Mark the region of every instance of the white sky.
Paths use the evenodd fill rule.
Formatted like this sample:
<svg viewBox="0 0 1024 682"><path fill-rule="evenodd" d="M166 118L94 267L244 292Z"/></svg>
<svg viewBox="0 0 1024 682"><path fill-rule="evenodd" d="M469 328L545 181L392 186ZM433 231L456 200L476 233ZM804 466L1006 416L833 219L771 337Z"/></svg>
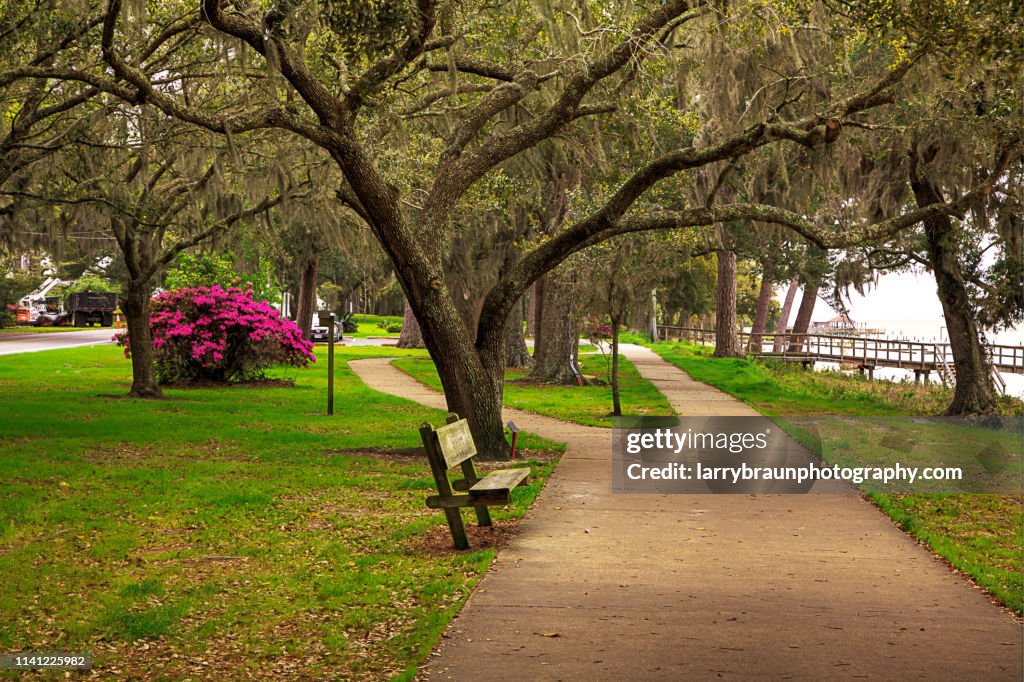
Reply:
<svg viewBox="0 0 1024 682"><path fill-rule="evenodd" d="M943 340L945 336L945 323L933 276L927 272L919 274L909 273L885 274L879 278L878 285L866 290L864 297L853 291L847 308L854 323L865 323L871 328L886 329L886 335L895 338L914 338L922 340ZM988 333L988 342L1015 345L1024 345L1024 325L1014 328ZM838 313L819 298L816 303L812 321L826 321ZM794 323L802 291L798 291L791 310L789 324ZM776 298L781 304L786 292L785 286L776 291Z"/></svg>
<svg viewBox="0 0 1024 682"><path fill-rule="evenodd" d="M851 318L856 322L891 320L908 321L930 321L942 319L942 309L936 293L934 278L928 273L919 274L909 273L894 273L881 275L877 286L870 288L863 297L851 289L851 300L848 306ZM825 321L838 313L819 298L812 319L816 321ZM798 291L791 313L790 324L795 318L801 295ZM787 289L783 286L777 293L776 297L781 305Z"/></svg>

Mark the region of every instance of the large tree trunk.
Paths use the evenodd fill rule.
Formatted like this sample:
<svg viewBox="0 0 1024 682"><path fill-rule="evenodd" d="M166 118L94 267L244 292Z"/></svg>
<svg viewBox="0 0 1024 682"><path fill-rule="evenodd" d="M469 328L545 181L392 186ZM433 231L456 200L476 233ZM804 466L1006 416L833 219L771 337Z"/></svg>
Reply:
<svg viewBox="0 0 1024 682"><path fill-rule="evenodd" d="M574 368L577 358L579 339L579 330L572 304L573 286L568 276L550 273L538 281L537 326L535 340L534 367L529 379L546 383L577 384L577 378Z"/></svg>
<svg viewBox="0 0 1024 682"><path fill-rule="evenodd" d="M506 366L510 368L526 368L532 366L533 360L525 341L523 325L523 314L525 299L515 305L506 323Z"/></svg>
<svg viewBox="0 0 1024 682"><path fill-rule="evenodd" d="M163 398L162 391L158 385L155 368L153 340L150 324L151 301L150 296L151 283L147 281L129 281L126 286L125 296L122 302L122 311L125 315L129 339L129 349L131 357L133 378L129 396L143 398Z"/></svg>
<svg viewBox="0 0 1024 682"><path fill-rule="evenodd" d="M799 287L799 281L798 277L794 275L791 279L787 291L780 313L779 320L776 327L776 335L773 346L773 352L778 353L782 352L785 347L786 339L783 335L787 333L789 318L796 293Z"/></svg>
<svg viewBox="0 0 1024 682"><path fill-rule="evenodd" d="M789 352L800 352L805 344L806 340L804 336L808 331L816 302L820 284L820 280L806 283L793 327L793 337L790 344Z"/></svg>
<svg viewBox="0 0 1024 682"><path fill-rule="evenodd" d="M736 255L734 251L722 249L717 252L718 270L718 277L716 291L715 346L713 357L738 357L742 356L738 341L736 325Z"/></svg>
<svg viewBox="0 0 1024 682"><path fill-rule="evenodd" d="M762 336L767 322L769 308L773 292L773 284L767 274L763 274L761 281L758 299L754 318L751 329L751 334L748 346L749 351L760 353L761 349ZM769 272L770 268L766 266L765 273Z"/></svg>
<svg viewBox="0 0 1024 682"><path fill-rule="evenodd" d="M949 216L944 214L925 219L924 224L928 255L937 286L937 292L942 306L954 362L955 390L953 399L945 414L950 415L994 414L996 410L996 394L992 377L992 369L981 341L957 253L953 224ZM944 201L941 190L926 177L919 173L916 154L911 164L911 185L918 206L922 207ZM932 157L936 150L929 150Z"/></svg>
<svg viewBox="0 0 1024 682"><path fill-rule="evenodd" d="M406 300L404 313L402 330L397 345L398 348L423 348L425 347L420 327L409 303Z"/></svg>
<svg viewBox="0 0 1024 682"><path fill-rule="evenodd" d="M447 290L442 288L425 296L419 303L421 332L426 345L440 377L449 410L468 420L480 458L484 460L509 459L510 447L505 439L502 418L502 401L505 354L504 333L490 334L479 347L475 346ZM409 300L415 311L416 302Z"/></svg>
<svg viewBox="0 0 1024 682"><path fill-rule="evenodd" d="M526 320L526 336L534 337L536 333L536 322L538 311L538 298L537 289L538 285L536 282L529 288L525 297L527 301Z"/></svg>
<svg viewBox="0 0 1024 682"><path fill-rule="evenodd" d="M303 338L309 340L311 335L312 321L312 316L316 309L316 293L318 269L320 256L318 252L312 251L303 265L301 274L296 315L296 323L302 333Z"/></svg>
<svg viewBox="0 0 1024 682"><path fill-rule="evenodd" d="M617 315L610 315L612 330L611 348L612 358L611 381L613 405L612 415L616 416L622 416L620 397L619 380L619 328L621 320L621 316Z"/></svg>

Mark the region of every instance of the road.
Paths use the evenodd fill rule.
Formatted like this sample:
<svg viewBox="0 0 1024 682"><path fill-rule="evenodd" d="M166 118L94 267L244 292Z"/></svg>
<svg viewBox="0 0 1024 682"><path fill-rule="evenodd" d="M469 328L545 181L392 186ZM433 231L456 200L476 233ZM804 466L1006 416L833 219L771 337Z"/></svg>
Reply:
<svg viewBox="0 0 1024 682"><path fill-rule="evenodd" d="M109 328L94 328L70 332L34 333L29 332L24 334L12 333L0 334L0 355L7 355L84 346L108 344L112 344L112 337L117 330Z"/></svg>

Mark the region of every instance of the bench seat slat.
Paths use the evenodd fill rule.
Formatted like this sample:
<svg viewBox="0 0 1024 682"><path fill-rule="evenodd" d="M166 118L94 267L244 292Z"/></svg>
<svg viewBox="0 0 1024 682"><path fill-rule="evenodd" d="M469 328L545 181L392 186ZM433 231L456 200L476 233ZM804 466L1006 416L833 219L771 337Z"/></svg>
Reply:
<svg viewBox="0 0 1024 682"><path fill-rule="evenodd" d="M471 507L506 506L512 501L508 490L488 491L480 495L465 494L445 497L437 495L427 497L426 504L428 508L439 509L453 509Z"/></svg>
<svg viewBox="0 0 1024 682"><path fill-rule="evenodd" d="M522 483L530 472L529 468L510 469L493 471L470 488L468 492L472 496L484 495L498 491L509 491Z"/></svg>

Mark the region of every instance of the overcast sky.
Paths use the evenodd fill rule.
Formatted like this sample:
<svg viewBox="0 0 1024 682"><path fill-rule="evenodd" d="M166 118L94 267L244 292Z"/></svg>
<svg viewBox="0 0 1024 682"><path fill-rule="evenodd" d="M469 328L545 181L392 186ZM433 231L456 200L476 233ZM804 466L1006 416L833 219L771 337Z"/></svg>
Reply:
<svg viewBox="0 0 1024 682"><path fill-rule="evenodd" d="M930 273L901 273L881 275L878 284L870 289L862 296L853 291L848 308L853 322L866 323L873 327L886 329L886 336L942 340L945 335L945 324L933 277ZM1013 329L990 332L988 336L989 342L1024 346L1024 324ZM838 313L818 297L812 321L826 321ZM800 298L799 292L792 307L789 324L794 323ZM786 292L784 286L775 293L781 305Z"/></svg>
<svg viewBox="0 0 1024 682"><path fill-rule="evenodd" d="M882 274L877 286L866 291L866 296L861 296L851 289L851 301L848 306L851 318L856 322L863 322L879 320L906 320L923 321L942 320L942 309L936 293L936 284L930 273L917 274L911 273ZM838 313L819 298L813 316L813 321L822 321L833 317ZM794 303L790 321L794 321L799 300L799 295ZM784 287L776 294L781 303L786 293Z"/></svg>

